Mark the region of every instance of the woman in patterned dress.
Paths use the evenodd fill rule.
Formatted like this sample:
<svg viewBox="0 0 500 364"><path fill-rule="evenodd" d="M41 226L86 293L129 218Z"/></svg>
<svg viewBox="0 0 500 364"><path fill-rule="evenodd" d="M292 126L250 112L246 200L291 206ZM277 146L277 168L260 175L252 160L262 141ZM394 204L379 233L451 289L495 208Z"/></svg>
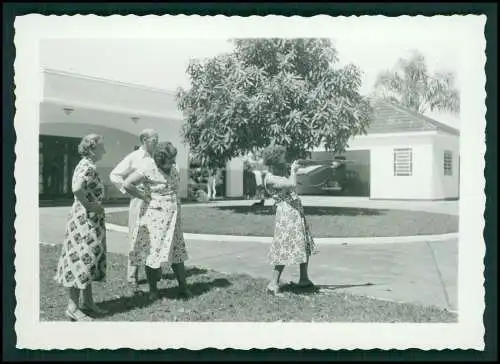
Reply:
<svg viewBox="0 0 500 364"><path fill-rule="evenodd" d="M296 172L300 165L296 160L291 166L288 179L282 175L288 174L286 168L286 148L279 146L270 146L263 151L263 162L269 169L264 176L264 187L274 200L276 211L274 236L269 254L270 262L274 267L273 276L267 288L270 293L277 294L280 289L280 278L285 265L300 264L300 275L298 286L303 287L312 287L313 285L308 275L308 269L309 257L317 250L312 236L310 227L306 219L301 201L296 191Z"/></svg>
<svg viewBox="0 0 500 364"><path fill-rule="evenodd" d="M100 160L105 153L104 145L102 136L95 134L90 134L81 139L78 150L82 158L74 170L72 181L72 191L75 198L70 212L61 253L58 263L55 280L68 289L69 295L68 307L65 313L68 318L74 321L88 321L93 320L79 308L79 303L83 302L81 308L95 314L103 314L107 312L99 308L94 302L92 294L92 282L104 282L106 277L106 239L105 216L102 204L104 197L104 186L96 170L95 163Z"/></svg>
<svg viewBox="0 0 500 364"><path fill-rule="evenodd" d="M153 157L154 163L147 161L126 179L124 185L125 190L133 196L143 200L138 220L132 234L133 247L129 257L131 265L140 266L144 265L149 286L149 297L152 301L158 297L157 283L161 277L161 266L170 263L178 281L180 293L186 297L190 297L191 293L187 285L184 261L188 259L182 228L180 199L178 194L179 184L179 175L175 165L177 150L170 142L163 142L158 144ZM135 186L144 185L143 193Z"/></svg>

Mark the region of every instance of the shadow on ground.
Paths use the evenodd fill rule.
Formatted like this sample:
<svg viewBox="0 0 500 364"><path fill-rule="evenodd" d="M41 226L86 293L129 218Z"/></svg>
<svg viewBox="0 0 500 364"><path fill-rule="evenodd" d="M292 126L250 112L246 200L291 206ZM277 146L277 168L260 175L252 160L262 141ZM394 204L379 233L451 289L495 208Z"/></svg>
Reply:
<svg viewBox="0 0 500 364"><path fill-rule="evenodd" d="M98 317L101 318L109 317L113 315L130 311L135 309L148 307L156 301L149 300L147 292L135 295L125 296L110 300L104 301L98 305L102 308L108 311L108 313ZM231 282L223 278L219 278L206 282L196 282L189 285L193 298L204 294L216 288L225 288L231 286ZM185 298L179 294L178 287L175 286L162 289L159 289L159 299L184 300Z"/></svg>
<svg viewBox="0 0 500 364"><path fill-rule="evenodd" d="M324 215L333 216L376 216L384 214L389 210L381 209L351 208L352 207L329 207L309 206L305 206L304 209L305 214L311 216L326 216ZM274 206L251 205L252 206L216 206L215 208L222 211L230 211L236 213L244 214L267 215L275 215L275 210Z"/></svg>
<svg viewBox="0 0 500 364"><path fill-rule="evenodd" d="M192 277L193 276L202 275L208 273L208 270L194 267L187 268L186 266L186 278ZM161 276L162 279L169 280L176 280L176 276L175 275L172 271L168 271L166 272L164 271ZM138 283L141 284L146 284L147 280L144 278L140 279L139 279Z"/></svg>
<svg viewBox="0 0 500 364"><path fill-rule="evenodd" d="M370 283L357 284L343 285L316 285L308 287L302 287L292 282L291 282L281 287L281 292L287 292L295 294L311 294L318 293L323 290L327 290L332 291L340 289L346 289L350 288L363 287L373 286L376 284Z"/></svg>

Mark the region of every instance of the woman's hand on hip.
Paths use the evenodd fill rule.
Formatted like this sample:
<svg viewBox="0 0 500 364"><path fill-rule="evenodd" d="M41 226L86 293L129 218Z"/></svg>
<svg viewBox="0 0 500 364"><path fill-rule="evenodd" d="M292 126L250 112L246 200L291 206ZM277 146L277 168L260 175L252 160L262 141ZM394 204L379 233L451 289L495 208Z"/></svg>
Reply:
<svg viewBox="0 0 500 364"><path fill-rule="evenodd" d="M143 195L142 193L141 199L147 204L149 204L151 201L151 196L145 193Z"/></svg>

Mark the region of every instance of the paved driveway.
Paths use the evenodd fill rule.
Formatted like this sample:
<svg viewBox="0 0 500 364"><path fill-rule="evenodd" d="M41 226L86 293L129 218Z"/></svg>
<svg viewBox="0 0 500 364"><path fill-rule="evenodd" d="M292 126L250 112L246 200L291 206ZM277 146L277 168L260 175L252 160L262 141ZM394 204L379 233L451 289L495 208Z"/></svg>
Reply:
<svg viewBox="0 0 500 364"><path fill-rule="evenodd" d="M457 310L458 244L456 239L442 242L430 243L426 242L395 244L338 245L320 246L321 253L311 259L310 273L316 284L326 285L353 293L384 299L433 305L453 310ZM223 272L248 274L252 276L268 278L271 273L271 268L266 262L269 245L264 243L229 241L205 241L187 240L190 259L187 264L213 269ZM40 242L57 244L62 242L68 207L63 208L40 208ZM126 255L128 246L126 233L108 231L108 251ZM286 269L283 276L284 280L297 279L298 267L294 266Z"/></svg>

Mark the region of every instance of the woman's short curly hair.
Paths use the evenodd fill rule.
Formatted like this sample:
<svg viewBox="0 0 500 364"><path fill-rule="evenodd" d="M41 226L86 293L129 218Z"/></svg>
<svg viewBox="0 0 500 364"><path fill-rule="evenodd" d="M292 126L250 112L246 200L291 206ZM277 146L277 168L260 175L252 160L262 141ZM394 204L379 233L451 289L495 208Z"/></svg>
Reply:
<svg viewBox="0 0 500 364"><path fill-rule="evenodd" d="M288 149L284 146L280 145L272 145L267 147L263 150L261 154L262 160L264 165L269 166L273 166L278 165L283 163L283 157L286 156L287 150Z"/></svg>
<svg viewBox="0 0 500 364"><path fill-rule="evenodd" d="M103 142L103 136L102 136L98 134L88 134L82 138L78 146L78 150L79 154L83 157L87 157L92 155L97 145Z"/></svg>
<svg viewBox="0 0 500 364"><path fill-rule="evenodd" d="M155 149L154 155L154 159L156 163L158 166L162 166L167 159L175 159L177 155L177 148L170 142L159 142Z"/></svg>

